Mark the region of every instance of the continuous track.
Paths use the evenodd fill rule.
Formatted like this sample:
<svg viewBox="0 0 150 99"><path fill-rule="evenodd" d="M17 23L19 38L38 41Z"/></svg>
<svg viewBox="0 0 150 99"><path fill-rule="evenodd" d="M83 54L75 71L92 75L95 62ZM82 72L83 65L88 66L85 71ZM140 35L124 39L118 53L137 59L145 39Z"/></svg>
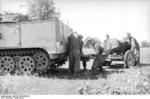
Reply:
<svg viewBox="0 0 150 99"><path fill-rule="evenodd" d="M43 71L47 69L50 64L50 62L51 62L48 54L44 49L38 48L19 48L15 49L0 49L0 73L6 75L4 74L13 73L18 73L25 74L29 75L35 72L36 71L42 72Z"/></svg>

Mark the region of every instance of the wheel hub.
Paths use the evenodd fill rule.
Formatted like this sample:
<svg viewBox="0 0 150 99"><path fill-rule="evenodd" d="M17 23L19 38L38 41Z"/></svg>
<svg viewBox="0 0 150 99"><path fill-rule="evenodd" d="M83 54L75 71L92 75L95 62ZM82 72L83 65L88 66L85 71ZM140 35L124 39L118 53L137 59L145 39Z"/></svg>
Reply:
<svg viewBox="0 0 150 99"><path fill-rule="evenodd" d="M37 53L33 56L33 57L35 61L36 67L36 69L41 70L42 70L46 69L49 63L49 60L46 54L41 52Z"/></svg>
<svg viewBox="0 0 150 99"><path fill-rule="evenodd" d="M29 56L23 56L25 57L21 57L19 61L19 71L20 69L21 73L25 74L29 75L27 74L31 74L34 69L35 65L33 58Z"/></svg>
<svg viewBox="0 0 150 99"><path fill-rule="evenodd" d="M128 64L131 65L129 66L134 65L134 57L131 55L129 55L128 58Z"/></svg>
<svg viewBox="0 0 150 99"><path fill-rule="evenodd" d="M13 59L12 58L8 56L5 56L1 58L0 61L0 69L3 74L7 74L12 72L14 68L15 64Z"/></svg>

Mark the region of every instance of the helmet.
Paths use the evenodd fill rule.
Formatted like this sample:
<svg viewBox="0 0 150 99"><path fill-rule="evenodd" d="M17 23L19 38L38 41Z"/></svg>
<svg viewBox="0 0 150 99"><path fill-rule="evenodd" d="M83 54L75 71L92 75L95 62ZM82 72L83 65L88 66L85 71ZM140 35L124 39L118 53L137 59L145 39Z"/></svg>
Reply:
<svg viewBox="0 0 150 99"><path fill-rule="evenodd" d="M125 33L127 34L127 38L131 38L132 37L130 32Z"/></svg>
<svg viewBox="0 0 150 99"><path fill-rule="evenodd" d="M79 33L79 38L82 39L84 37L80 34Z"/></svg>

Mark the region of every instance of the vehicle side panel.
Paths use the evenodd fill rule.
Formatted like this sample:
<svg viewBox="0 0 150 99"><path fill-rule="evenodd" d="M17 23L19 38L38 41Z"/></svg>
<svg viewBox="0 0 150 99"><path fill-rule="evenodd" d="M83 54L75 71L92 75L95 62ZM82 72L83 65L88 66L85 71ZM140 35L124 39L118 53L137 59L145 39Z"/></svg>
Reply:
<svg viewBox="0 0 150 99"><path fill-rule="evenodd" d="M12 23L8 24L0 24L0 33L1 37L0 42L0 49L7 48L19 48L19 44L20 46L19 42L20 40L19 39L19 34L20 36L19 31L19 24L15 23Z"/></svg>
<svg viewBox="0 0 150 99"><path fill-rule="evenodd" d="M36 22L22 23L21 26L21 47L24 48L28 48L37 47L44 48L48 53L53 54L51 53L56 53L56 42L55 27L55 21L50 21L46 22Z"/></svg>

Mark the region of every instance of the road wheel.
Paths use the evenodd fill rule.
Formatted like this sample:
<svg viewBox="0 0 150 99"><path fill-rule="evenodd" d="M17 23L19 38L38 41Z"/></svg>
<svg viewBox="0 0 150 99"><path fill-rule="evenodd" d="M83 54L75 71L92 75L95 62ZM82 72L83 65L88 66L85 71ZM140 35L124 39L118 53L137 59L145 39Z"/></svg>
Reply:
<svg viewBox="0 0 150 99"><path fill-rule="evenodd" d="M35 63L33 58L29 56L24 56L20 58L19 63L19 70L20 70L22 74L26 75L30 75L34 69L35 67Z"/></svg>
<svg viewBox="0 0 150 99"><path fill-rule="evenodd" d="M129 50L125 53L124 57L124 61L126 66L126 68L128 68L135 65L136 59L134 54L133 51Z"/></svg>
<svg viewBox="0 0 150 99"><path fill-rule="evenodd" d="M18 74L16 75L20 74L19 65L19 61L21 57L22 56L14 56L13 59L15 63L15 65L14 74Z"/></svg>
<svg viewBox="0 0 150 99"><path fill-rule="evenodd" d="M6 74L10 73L14 70L15 64L14 60L12 60L14 59L8 56L5 56L1 58L0 61L0 72L5 75Z"/></svg>
<svg viewBox="0 0 150 99"><path fill-rule="evenodd" d="M19 61L21 57L22 56L14 56L13 58L16 66L18 69L19 65Z"/></svg>
<svg viewBox="0 0 150 99"><path fill-rule="evenodd" d="M33 59L34 57L36 68L36 69L41 71L47 69L47 68L49 64L49 59L47 54L43 52L39 52L35 54L34 53Z"/></svg>

